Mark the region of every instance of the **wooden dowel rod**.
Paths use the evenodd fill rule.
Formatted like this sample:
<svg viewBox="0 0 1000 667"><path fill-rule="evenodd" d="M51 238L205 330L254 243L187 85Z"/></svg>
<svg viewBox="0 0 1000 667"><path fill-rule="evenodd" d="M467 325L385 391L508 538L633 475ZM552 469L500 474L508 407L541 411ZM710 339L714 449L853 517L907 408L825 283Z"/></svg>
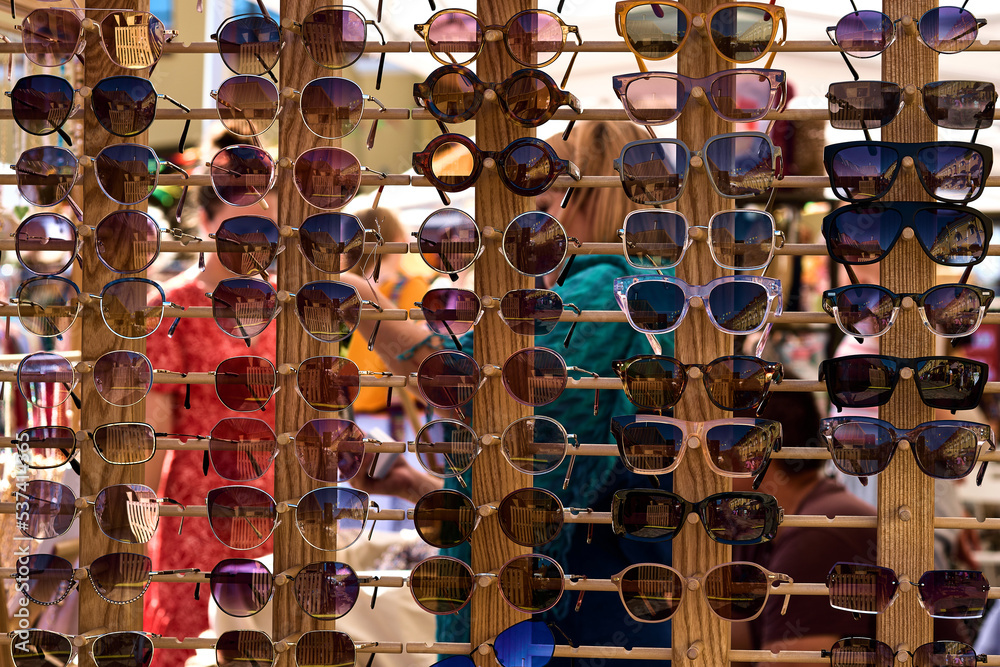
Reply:
<svg viewBox="0 0 1000 667"><path fill-rule="evenodd" d="M155 115L156 120L219 120L218 110L214 107L192 108L188 112L175 108L158 104ZM410 108L388 108L383 112L377 105L373 108L367 106L363 111L362 120L408 120L410 116ZM9 109L0 109L0 120L14 120L13 110ZM83 120L83 110L78 110L69 116L67 120L72 121ZM622 120L626 119L622 110Z"/></svg>
<svg viewBox="0 0 1000 667"><path fill-rule="evenodd" d="M160 252L213 253L217 252L216 240L207 238L199 240L191 240L187 242L172 240L162 240L160 246ZM410 252L409 244L402 242L389 242L379 245L373 242L367 242L364 246L364 255L373 252L377 254L405 254ZM0 240L0 250L14 251L16 247L16 240L10 237ZM337 274L326 274L330 280L338 280ZM1000 247L997 252L1000 254Z"/></svg>
<svg viewBox="0 0 1000 667"><path fill-rule="evenodd" d="M670 660L672 655L672 649L668 648L636 647L630 649L614 646L582 646L572 647L562 644L556 644L553 657L594 658L610 658L648 660ZM432 654L469 655L475 648L470 644L438 642L431 643L415 642L406 642L405 647L406 653L419 654Z"/></svg>
<svg viewBox="0 0 1000 667"><path fill-rule="evenodd" d="M559 188L621 187L621 179L617 176L588 176L584 175L580 181L576 181L565 174L557 177L554 187ZM774 181L775 187L782 189L807 188L825 188L831 186L828 176L790 176L783 179ZM414 175L411 179L411 185L421 187L431 187L431 183L423 176ZM994 176L987 180L987 185L992 186L1000 185L1000 176Z"/></svg>
<svg viewBox="0 0 1000 667"><path fill-rule="evenodd" d="M210 186L212 182L210 174L193 174L187 178L180 174L170 173L161 173L157 182L158 186ZM387 174L385 180L374 174L364 173L361 177L361 186L405 186L410 184L411 176L403 174ZM0 185L17 185L16 174L0 174ZM247 213L262 209L258 207L246 207ZM321 209L312 209L316 213L321 213Z"/></svg>
<svg viewBox="0 0 1000 667"><path fill-rule="evenodd" d="M191 318L213 319L212 306L191 306L183 309L168 307L164 308L163 320L178 318L184 319ZM362 308L361 315L362 320L397 321L405 321L407 317L407 311L402 309L386 309L380 312L371 308ZM9 317L13 319L18 317L18 306L0 306L0 317ZM163 321L160 326L165 326Z"/></svg>

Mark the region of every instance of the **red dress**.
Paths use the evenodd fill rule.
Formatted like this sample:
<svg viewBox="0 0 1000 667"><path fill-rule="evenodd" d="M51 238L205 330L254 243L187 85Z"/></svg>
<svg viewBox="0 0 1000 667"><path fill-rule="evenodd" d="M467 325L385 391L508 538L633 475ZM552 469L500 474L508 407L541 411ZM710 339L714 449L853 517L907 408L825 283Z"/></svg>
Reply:
<svg viewBox="0 0 1000 667"><path fill-rule="evenodd" d="M233 356L256 355L275 361L276 328L273 322L247 346L244 341L225 335L212 318L184 318L171 339L166 336L171 321L164 320L157 332L147 339L147 354L154 368L184 372L213 372L220 362ZM224 546L214 535L206 518L186 518L181 536L177 535L180 518L161 518L158 528L146 548L154 570L196 568L208 572L222 559L236 557L256 558L273 552L272 540L253 550L239 551ZM168 637L195 637L209 629L207 608L211 593L203 584L199 601L193 600L193 586L188 584L153 583L144 597L144 630ZM233 484L253 485L274 494L273 465L262 478L251 482L231 482L219 477L210 466L207 478L203 473L203 451L171 451L166 454L158 490L159 497L170 497L188 505L204 505L210 489ZM191 409L184 409L185 384L154 384L153 390L169 394L173 399L173 427L176 432L208 436L219 420L228 417L251 417L264 420L274 429L275 417L272 401L262 411L247 413L230 411L218 400L214 385L191 385ZM189 271L165 284L166 299L183 306L208 306L211 301L204 295L216 286L206 285ZM187 650L169 650L157 655L157 667L181 667L194 652Z"/></svg>

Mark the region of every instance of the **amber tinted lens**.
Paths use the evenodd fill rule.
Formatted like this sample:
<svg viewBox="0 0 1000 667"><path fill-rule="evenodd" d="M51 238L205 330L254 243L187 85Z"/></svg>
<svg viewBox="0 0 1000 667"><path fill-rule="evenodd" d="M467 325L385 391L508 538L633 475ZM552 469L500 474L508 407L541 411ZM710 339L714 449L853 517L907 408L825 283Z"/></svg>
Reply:
<svg viewBox="0 0 1000 667"><path fill-rule="evenodd" d="M351 479L358 473L361 467L365 449L364 443L365 435L354 422L342 419L314 419L307 422L299 430L294 439L296 457L301 467L310 478L333 485Z"/></svg>
<svg viewBox="0 0 1000 667"><path fill-rule="evenodd" d="M718 360L709 367L702 379L712 401L724 409L736 411L754 408L762 402L768 393L773 372L758 359L751 358L729 357Z"/></svg>
<svg viewBox="0 0 1000 667"><path fill-rule="evenodd" d="M227 359L220 363L215 372L215 385L218 398L228 409L240 412L262 410L274 393L276 384L275 367L270 361L262 357L248 356L241 356Z"/></svg>
<svg viewBox="0 0 1000 667"><path fill-rule="evenodd" d="M429 472L438 477L446 478L460 475L470 468L480 450L479 439L473 430L463 423L455 420L437 420L426 423L416 434L415 449L420 464Z"/></svg>
<svg viewBox="0 0 1000 667"><path fill-rule="evenodd" d="M343 632L331 630L315 630L304 633L296 640L294 654L297 667L325 666L334 667L349 667L355 664L356 658L356 648L354 642L350 636Z"/></svg>
<svg viewBox="0 0 1000 667"><path fill-rule="evenodd" d="M256 76L235 76L228 79L221 84L216 95L216 107L223 125L231 132L239 136L256 136L266 131L273 124L279 109L278 90L274 83L265 78Z"/></svg>
<svg viewBox="0 0 1000 667"><path fill-rule="evenodd" d="M308 15L301 25L301 36L307 52L316 63L329 69L340 69L351 65L364 53L366 42L366 26L365 19L353 9L346 7L330 7L317 10Z"/></svg>
<svg viewBox="0 0 1000 667"><path fill-rule="evenodd" d="M547 491L529 488L515 491L507 495L501 502L498 508L498 516L501 528L506 536L512 541L523 546L537 547L552 541L563 528L563 508L557 497Z"/></svg>
<svg viewBox="0 0 1000 667"><path fill-rule="evenodd" d="M354 403L357 398L360 386L359 369L353 361L344 357L325 356L309 358L300 364L296 379L298 390L303 399L314 409L327 412L333 412L345 409Z"/></svg>
<svg viewBox="0 0 1000 667"><path fill-rule="evenodd" d="M642 564L631 566L621 574L618 584L621 599L628 612L635 618L647 622L657 622L669 619L676 611L682 600L685 584L676 571L664 565Z"/></svg>
<svg viewBox="0 0 1000 667"><path fill-rule="evenodd" d="M466 119L479 108L482 100L478 96L475 81L463 71L454 71L442 75L434 80L430 93L430 99L425 101L432 112L447 122L453 122Z"/></svg>
<svg viewBox="0 0 1000 667"><path fill-rule="evenodd" d="M436 614L448 614L456 612L469 602L473 589L473 573L466 564L456 559L438 556L425 559L414 567L409 578L411 592L417 604L428 612Z"/></svg>
<svg viewBox="0 0 1000 667"><path fill-rule="evenodd" d="M460 191L471 185L477 167L478 155L474 155L471 149L463 143L452 141L446 141L437 146L430 158L431 172L428 176L438 185L450 192Z"/></svg>
<svg viewBox="0 0 1000 667"><path fill-rule="evenodd" d="M499 572L499 588L505 600L517 609L526 613L540 613L551 609L559 601L564 589L564 573L556 562L547 556L537 555L525 555L512 559Z"/></svg>
<svg viewBox="0 0 1000 667"><path fill-rule="evenodd" d="M268 424L258 419L244 418L224 418L218 422L212 430L209 442L209 455L212 466L222 479L233 481L248 481L259 479L267 472L278 452L277 438Z"/></svg>
<svg viewBox="0 0 1000 667"><path fill-rule="evenodd" d="M132 464L143 463L151 459L155 449L156 436L154 430L149 424L141 423L116 423L112 424L101 425L94 430L92 438L95 448L101 457L113 464Z"/></svg>
<svg viewBox="0 0 1000 667"><path fill-rule="evenodd" d="M510 395L521 404L537 407L553 402L562 394L567 382L567 370L565 362L557 353L545 348L530 348L515 353L505 362L502 371L502 379L505 387Z"/></svg>
<svg viewBox="0 0 1000 667"><path fill-rule="evenodd" d="M365 103L365 97L358 85L348 79L336 77L324 77L309 82L302 91L299 102L302 117L307 127L322 138L337 139L345 137L353 132L361 121Z"/></svg>
<svg viewBox="0 0 1000 667"><path fill-rule="evenodd" d="M450 548L466 542L471 535L476 522L476 508L468 497L456 491L441 489L426 494L414 505L413 516L415 529L422 539L430 545L439 548Z"/></svg>
<svg viewBox="0 0 1000 667"><path fill-rule="evenodd" d="M107 267L116 273L138 273L149 267L158 255L160 247L160 229L157 223L147 214L141 211L119 210L109 214L99 222L95 230L95 244L98 256Z"/></svg>
<svg viewBox="0 0 1000 667"><path fill-rule="evenodd" d="M127 11L113 11L100 22L101 34L107 54L114 63L126 69L144 69L155 65L161 56L166 37L164 25L154 15L147 12Z"/></svg>

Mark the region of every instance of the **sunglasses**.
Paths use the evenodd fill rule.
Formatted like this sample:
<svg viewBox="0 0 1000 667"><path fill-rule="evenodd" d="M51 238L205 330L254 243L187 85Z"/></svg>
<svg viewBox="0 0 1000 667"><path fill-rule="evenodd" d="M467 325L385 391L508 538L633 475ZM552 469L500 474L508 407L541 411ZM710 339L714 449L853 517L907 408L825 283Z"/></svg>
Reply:
<svg viewBox="0 0 1000 667"><path fill-rule="evenodd" d="M705 600L714 616L727 621L740 622L755 620L763 611L771 591L778 584L792 584L792 579L787 575L770 572L756 563L737 561L713 566L703 576L685 577L672 567L663 564L641 563L632 565L610 578L619 592L621 601L629 615L637 621L647 623L663 622L671 618L680 606L686 589L703 591ZM786 593L781 613L785 613L790 598Z"/></svg>
<svg viewBox="0 0 1000 667"><path fill-rule="evenodd" d="M166 94L158 94L149 79L129 75L106 77L92 87L90 99L95 118L104 129L115 136L124 137L134 137L146 131L152 123L156 115L157 99L165 99L189 115L191 109ZM178 144L178 152L183 153L191 119L187 119Z"/></svg>
<svg viewBox="0 0 1000 667"><path fill-rule="evenodd" d="M229 336L242 339L250 346L250 338L257 336L276 318L281 309L275 288L269 282L245 278L228 278L219 282L215 289L205 295L212 301L213 317L218 327Z"/></svg>
<svg viewBox="0 0 1000 667"><path fill-rule="evenodd" d="M296 314L303 328L309 336L323 342L340 342L349 337L357 328L362 318L363 305L371 306L378 313L384 312L380 305L372 301L362 299L358 291L353 285L337 281L314 281L305 284L296 292L290 292L289 296L295 299ZM381 321L376 321L368 345L368 350L373 350Z"/></svg>
<svg viewBox="0 0 1000 667"><path fill-rule="evenodd" d="M303 633L294 641L287 644L294 647L294 659L296 667L308 667L312 665L337 665L345 667L353 667L356 663L358 650L369 649L379 646L378 642L357 643L346 633L333 630L312 630ZM376 654L371 651L366 667L371 667Z"/></svg>
<svg viewBox="0 0 1000 667"><path fill-rule="evenodd" d="M11 656L15 667L38 667L43 664L55 667L64 667L77 658L78 649L72 636L49 630L31 628L26 630L10 632ZM90 640L89 654L97 667L149 667L154 651L152 639L160 636L140 631L118 631L98 635L80 636Z"/></svg>
<svg viewBox="0 0 1000 667"><path fill-rule="evenodd" d="M899 583L895 572L888 568L857 563L838 562L831 569L826 579L831 607L859 614L878 614L884 612L895 600ZM915 584L920 596L920 604L932 618L980 618L983 614L990 585L983 572L968 570L930 570L925 572Z"/></svg>
<svg viewBox="0 0 1000 667"><path fill-rule="evenodd" d="M784 514L774 497L763 493L743 492L730 492L713 494L700 501L693 503L672 492L656 489L620 489L613 495L611 507L611 530L620 537L643 542L658 542L673 539L681 530L689 515L697 514L710 539L723 544L736 545L759 544L773 539Z"/></svg>
<svg viewBox="0 0 1000 667"><path fill-rule="evenodd" d="M264 411L268 401L278 392L275 367L271 361L265 358L256 356L237 356L221 361L214 372L216 394L222 404L231 411L242 412Z"/></svg>
<svg viewBox="0 0 1000 667"><path fill-rule="evenodd" d="M935 356L908 359L879 355L854 355L821 361L818 381L825 381L830 400L838 409L874 407L886 404L892 396L903 369L908 368L913 371L913 378L922 401L931 407L949 410L954 413L958 410L972 409L978 406L987 382L988 365L982 362L955 357Z"/></svg>
<svg viewBox="0 0 1000 667"><path fill-rule="evenodd" d="M872 638L858 637L849 637L838 640L829 650L821 651L821 657L829 657L831 667L893 667L897 659L897 652L881 641ZM973 646L957 641L935 641L920 645L915 651L902 650L898 653L906 653L915 667L936 667L940 665L953 665L957 667L975 667L978 663L987 661L987 655L977 654Z"/></svg>
<svg viewBox="0 0 1000 667"><path fill-rule="evenodd" d="M105 53L114 64L125 69L139 69L154 68L162 54L164 44L169 42L178 34L174 30L165 30L163 23L150 12L129 10L112 10L96 25ZM50 9L36 9L27 15L20 27L25 56L34 64L44 67L56 67L65 64L75 56L82 53L85 42L84 31L84 20L73 10L54 8Z"/></svg>
<svg viewBox="0 0 1000 667"><path fill-rule="evenodd" d="M560 106L568 106L577 114L582 113L582 104L576 96L561 89L549 75L538 69L520 69L499 83L485 83L470 70L460 65L446 65L433 71L424 82L413 84L413 96L416 104L428 111L433 118L444 123L461 123L475 118L489 90L494 92L496 100L507 119L518 126L531 128L539 126L550 120Z"/></svg>
<svg viewBox="0 0 1000 667"><path fill-rule="evenodd" d="M993 155L991 147L978 144L959 142L894 143L895 142L851 142L829 145L824 148L824 164L829 175L832 189L837 198L849 202L862 202L881 198L887 194L898 176L903 159L911 157L921 184L929 196L942 202L962 203L976 199L981 195L992 168Z"/></svg>
<svg viewBox="0 0 1000 667"><path fill-rule="evenodd" d="M912 429L898 429L885 421L865 417L823 418L819 433L826 443L834 463L841 472L861 478L862 485L867 483L867 477L881 473L893 458L900 442L906 441L914 455L918 466L925 474L940 479L962 479L972 472L982 450L995 451L996 447L992 430L988 425L969 421L939 420L923 423ZM976 478L977 485L981 485L988 464L984 459Z"/></svg>
<svg viewBox="0 0 1000 667"><path fill-rule="evenodd" d="M384 444L377 440L367 437L355 422L345 419L311 419L301 426L296 434L290 438L294 446L294 453L302 469L308 477L314 480L330 484L337 484L354 478L361 469L366 444Z"/></svg>
<svg viewBox="0 0 1000 667"><path fill-rule="evenodd" d="M824 218L822 230L830 256L836 261L847 266L874 263L879 261L894 248L905 228L911 229L924 252L932 261L947 266L970 267L984 260L994 230L991 218L974 209L965 206L919 202L898 202L886 203L872 202L838 208ZM953 233L957 229L964 230L959 234Z"/></svg>
<svg viewBox="0 0 1000 667"><path fill-rule="evenodd" d="M676 470L688 448L689 439L694 438L700 443L708 465L717 474L727 477L753 478L753 488L758 488L769 466L772 452L780 451L782 443L782 429L780 423L772 420L751 418L735 418L698 422L692 422L654 415L612 417L611 432L618 444L619 455L625 467L632 472L652 476L671 473Z"/></svg>
<svg viewBox="0 0 1000 667"><path fill-rule="evenodd" d="M678 266L693 241L688 229L707 229L707 243L713 259L717 265L725 269L742 271L766 269L773 258L775 249L783 247L785 239L784 234L776 229L775 219L769 212L755 209L737 209L715 212L706 225L691 226L685 216L677 211L657 209L639 209L629 213L624 220L624 229L618 230L618 236L622 239L624 256L631 266L642 269L668 269Z"/></svg>
<svg viewBox="0 0 1000 667"><path fill-rule="evenodd" d="M573 648L573 644L557 626L550 622L524 620L506 628L491 641L482 645L492 647L496 661L503 667L545 667L554 655L555 647L555 639L552 629L558 630ZM469 655L455 655L435 663L430 667L475 667L471 656L478 652L478 648Z"/></svg>
<svg viewBox="0 0 1000 667"><path fill-rule="evenodd" d="M337 70L345 68L356 62L365 52L367 40L367 26L372 26L378 33L381 45L386 45L385 39L376 21L366 19L363 15L354 8L344 5L331 5L314 10L300 22L291 20L289 29L300 36L305 51L316 64L324 68ZM381 52L376 79L376 89L380 88L386 53ZM378 0L377 19L381 20L382 1Z"/></svg>
<svg viewBox="0 0 1000 667"><path fill-rule="evenodd" d="M74 365L58 353L48 352L36 352L23 357L19 363L15 374L19 392L25 400L39 408L54 408L60 406L72 397L75 405L79 408L82 404L73 392L79 381L79 374Z"/></svg>
<svg viewBox="0 0 1000 667"><path fill-rule="evenodd" d="M473 592L480 585L479 580L485 577L496 578L501 596L507 604L517 611L530 614L542 613L554 607L562 597L567 576L557 562L548 556L536 554L529 554L512 557L496 572L474 574L469 565L455 558L444 556L432 556L421 561L413 567L407 582L414 600L419 607L432 614L441 615L457 613L470 602ZM569 575L569 579L574 582L587 577Z"/></svg>
<svg viewBox="0 0 1000 667"><path fill-rule="evenodd" d="M670 203L680 198L686 186L692 157L700 157L703 161L711 186L720 196L728 198L746 198L760 195L773 189L774 181L783 178L783 163L781 149L775 146L768 135L758 132L739 132L717 135L708 139L701 150L692 153L684 142L676 139L650 139L631 142L624 146L619 158L613 162L614 170L618 172L625 193L633 202L652 205Z"/></svg>
<svg viewBox="0 0 1000 667"><path fill-rule="evenodd" d="M715 6L710 12L693 15L682 3L663 0L652 2L648 0L626 0L615 3L615 26L619 35L624 37L629 50L635 55L640 71L646 72L645 60L664 60L679 52L692 31L691 27L696 18L700 18L713 49L724 60L735 63L751 63L771 53L765 67L769 68L774 58L773 47L784 43L787 35L787 26L784 7L774 6L774 0L769 4L751 2L725 3ZM781 38L776 41L779 24L782 32Z"/></svg>
<svg viewBox="0 0 1000 667"><path fill-rule="evenodd" d="M296 375L296 389L302 399L312 408L321 412L334 412L348 409L357 399L361 385L360 376L392 377L392 372L368 371L361 371L355 362L345 357L335 356L315 356L305 360L292 370ZM387 387L387 406L391 401L391 387Z"/></svg>
<svg viewBox="0 0 1000 667"><path fill-rule="evenodd" d="M459 273L469 268L482 253L483 249L481 235L475 220L466 212L453 208L442 208L431 213L422 223L417 231L411 234L417 239L417 250L427 266L438 273L449 275L453 281L458 281Z"/></svg>
<svg viewBox="0 0 1000 667"><path fill-rule="evenodd" d="M990 289L960 284L938 285L920 294L914 293L897 294L879 285L862 284L847 286L825 291L822 298L823 309L834 317L839 327L845 334L859 338L878 337L886 333L896 320L905 297L914 301L924 325L934 334L951 339L972 335L979 327L987 309L993 301L994 291Z"/></svg>
<svg viewBox="0 0 1000 667"><path fill-rule="evenodd" d="M732 411L749 410L763 405L769 394L772 381L780 384L783 374L782 363L764 361L756 357L733 355L718 358L707 364L683 364L675 358L655 355L638 355L626 360L614 360L611 367L621 380L627 397L635 406L649 410L663 410L676 406L686 387L691 369L699 368L705 388L711 402L720 409Z"/></svg>
<svg viewBox="0 0 1000 667"><path fill-rule="evenodd" d="M574 450L579 447L579 438L574 434L568 434L563 426L555 420L541 415L529 415L511 422L499 437L500 450L509 464L520 472L530 475L542 475L553 471L559 467L565 458L571 440ZM466 484L462 477L482 451L482 440L471 427L460 421L452 419L439 419L425 423L417 432L413 443L418 462L431 475L444 479L455 478L464 489ZM563 488L568 486L576 455L572 453Z"/></svg>
<svg viewBox="0 0 1000 667"><path fill-rule="evenodd" d="M227 18L210 38L217 43L218 50L223 62L233 73L243 75L257 75L266 74L273 79L275 78L271 70L277 65L283 42L282 32L279 24L271 18L262 0L256 0L261 14L242 14Z"/></svg>
<svg viewBox="0 0 1000 667"><path fill-rule="evenodd" d="M647 126L667 124L677 119L685 108L694 90L702 90L711 107L720 118L729 122L752 122L762 120L769 111L782 111L787 101L786 73L782 70L748 68L723 70L701 78L694 78L669 72L645 72L612 76L612 86L631 122Z"/></svg>
<svg viewBox="0 0 1000 667"><path fill-rule="evenodd" d="M257 665L263 667L269 664L275 666L278 655L274 644L265 632L257 630L229 630L221 633L212 647L215 652L215 662L218 667L238 667L249 664Z"/></svg>
<svg viewBox="0 0 1000 667"><path fill-rule="evenodd" d="M79 107L74 105L75 95L79 90L73 88L67 80L47 73L20 77L10 91L5 91L5 95L10 98L13 118L19 127L24 131L35 136L47 136L56 132L67 145L72 146L72 139L62 128L66 121Z"/></svg>

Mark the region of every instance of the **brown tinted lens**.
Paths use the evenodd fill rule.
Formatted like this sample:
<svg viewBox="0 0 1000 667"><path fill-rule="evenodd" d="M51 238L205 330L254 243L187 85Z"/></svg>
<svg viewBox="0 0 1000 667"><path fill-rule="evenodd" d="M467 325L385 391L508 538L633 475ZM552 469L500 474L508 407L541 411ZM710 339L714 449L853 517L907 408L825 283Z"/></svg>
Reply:
<svg viewBox="0 0 1000 667"><path fill-rule="evenodd" d="M502 102L510 117L526 127L534 127L543 123L550 118L557 107L557 102L552 98L555 92L540 75L529 69L527 74L517 77L510 81L503 92Z"/></svg>
<svg viewBox="0 0 1000 667"><path fill-rule="evenodd" d="M35 335L43 337L55 337L64 333L74 324L80 309L79 299L81 295L74 283L56 276L32 278L20 284L16 296L19 319L24 328Z"/></svg>
<svg viewBox="0 0 1000 667"><path fill-rule="evenodd" d="M766 396L770 385L771 373L758 359L732 357L719 360L709 366L702 378L712 401L727 410L741 410L753 408L760 404Z"/></svg>
<svg viewBox="0 0 1000 667"><path fill-rule="evenodd" d="M433 475L444 478L453 477L463 474L470 467L480 451L479 439L473 430L463 423L455 420L436 420L426 423L418 432L415 439L415 450L421 465Z"/></svg>
<svg viewBox="0 0 1000 667"><path fill-rule="evenodd" d="M529 10L515 15L507 25L506 43L508 51L514 60L528 68L546 64L556 58L562 50L565 38L562 22L554 15L548 12Z"/></svg>
<svg viewBox="0 0 1000 667"><path fill-rule="evenodd" d="M156 222L147 214L141 211L119 210L111 213L100 221L95 230L95 243L98 256L107 267L116 273L134 273L143 271L151 265L158 255L160 247L160 229Z"/></svg>
<svg viewBox="0 0 1000 667"><path fill-rule="evenodd" d="M421 497L414 507L413 514L414 525L417 532L426 543L437 548L450 548L463 543L469 539L476 523L476 508L468 497L456 491L442 489L433 491Z"/></svg>
<svg viewBox="0 0 1000 667"><path fill-rule="evenodd" d="M430 91L430 98L427 102L429 107L438 115L451 119L468 119L470 114L475 112L481 103L478 96L474 80L461 71L446 73L435 80Z"/></svg>
<svg viewBox="0 0 1000 667"><path fill-rule="evenodd" d="M223 221L215 235L218 258L227 269L239 275L248 276L258 274L266 278L266 272L278 252L280 238L278 229L273 220L262 216L250 216L229 218Z"/></svg>
<svg viewBox="0 0 1000 667"><path fill-rule="evenodd" d="M164 294L161 288L153 282L142 279L124 279L107 284L102 293L100 303L102 315L108 328L118 336L129 339L141 339L155 332L162 321Z"/></svg>
<svg viewBox="0 0 1000 667"><path fill-rule="evenodd" d="M536 211L522 214L513 219L505 229L502 241L503 251L509 262L516 270L524 274L537 277L553 272L562 262L566 255L567 238L564 229L557 219L547 213Z"/></svg>
<svg viewBox="0 0 1000 667"><path fill-rule="evenodd" d="M634 617L644 622L659 622L670 618L678 608L684 594L685 583L676 572L664 565L643 564L631 566L621 574L618 584L621 599L628 612Z"/></svg>
<svg viewBox="0 0 1000 667"><path fill-rule="evenodd" d="M529 474L542 474L556 469L565 458L567 446L567 435L559 423L547 417L539 416L520 418L511 424L503 433L501 444L504 455L515 468Z"/></svg>
<svg viewBox="0 0 1000 667"><path fill-rule="evenodd" d="M302 91L299 102L302 117L307 127L314 133L324 138L337 139L345 137L353 132L361 121L365 103L365 97L360 87L348 79L336 77L324 77L309 82Z"/></svg>
<svg viewBox="0 0 1000 667"><path fill-rule="evenodd" d="M95 161L94 167L98 182L105 194L117 203L125 205L134 205L146 200L157 186L159 167L158 158L151 148L136 144L117 144L108 146L101 150Z"/></svg>
<svg viewBox="0 0 1000 667"><path fill-rule="evenodd" d="M477 362L467 354L453 351L439 351L431 354L422 361L418 369L417 385L420 393L429 404L442 409L454 409L468 403L479 388L481 375L481 370Z"/></svg>
<svg viewBox="0 0 1000 667"><path fill-rule="evenodd" d="M276 381L275 367L270 361L261 357L244 356L229 358L220 363L215 372L215 385L218 398L228 409L240 412L248 412L263 409L275 391Z"/></svg>
<svg viewBox="0 0 1000 667"><path fill-rule="evenodd" d="M546 348L529 348L515 353L505 362L502 371L502 381L509 394L516 400L525 405L536 407L553 402L562 394L567 382L567 369L564 360L556 353Z"/></svg>
<svg viewBox="0 0 1000 667"><path fill-rule="evenodd" d="M760 613L766 601L769 589L767 574L759 566L746 563L730 563L713 569L707 574L703 583L706 598L711 609L722 618L732 621L747 621Z"/></svg>
<svg viewBox="0 0 1000 667"><path fill-rule="evenodd" d="M347 205L355 196L361 183L361 166L357 158L346 150L334 147L322 147L307 150L299 156L294 165L294 182L303 199L317 208L330 210L339 209Z"/></svg>
<svg viewBox="0 0 1000 667"><path fill-rule="evenodd" d="M892 667L895 662L895 652L888 646L882 642L873 639L860 637L849 637L837 641L830 650L830 657L831 667ZM916 652L913 657L916 666L922 663L916 662Z"/></svg>
<svg viewBox="0 0 1000 667"><path fill-rule="evenodd" d="M216 663L219 667L240 667L246 665L255 665L262 667L274 662L274 645L265 632L251 630L229 630L220 635L215 645Z"/></svg>
<svg viewBox="0 0 1000 667"><path fill-rule="evenodd" d="M151 558L142 554L120 552L102 555L95 559L88 568L90 580L99 595L111 602L125 604L138 600L149 586L151 579Z"/></svg>
<svg viewBox="0 0 1000 667"><path fill-rule="evenodd" d="M436 614L449 614L458 611L469 602L473 589L473 574L468 565L456 559L438 556L425 559L413 568L409 580L411 592L417 604L428 612Z"/></svg>
<svg viewBox="0 0 1000 667"><path fill-rule="evenodd" d="M69 150L53 146L46 146L28 149L21 154L15 167L18 190L27 201L38 206L53 206L65 200L68 196L77 179L78 169L78 160Z"/></svg>
<svg viewBox="0 0 1000 667"><path fill-rule="evenodd" d="M132 544L142 544L151 539L158 525L159 513L159 505L156 501L156 494L151 488L140 484L119 484L104 488L96 497L94 509L97 523L102 532L112 540Z"/></svg>
<svg viewBox="0 0 1000 667"><path fill-rule="evenodd" d="M777 422L758 418L754 424L734 424L714 426L705 434L705 445L708 449L712 466L720 471L741 476L748 476L762 469L776 445L781 440L781 425Z"/></svg>
<svg viewBox="0 0 1000 667"><path fill-rule="evenodd" d="M277 515L275 501L268 493L260 489L248 486L226 486L212 489L207 496L207 506L211 529L218 540L231 549L246 550L256 548L268 540L275 527Z"/></svg>
<svg viewBox="0 0 1000 667"><path fill-rule="evenodd" d="M151 459L154 452L156 439L154 430L150 425L143 423L116 423L99 426L94 430L92 438L95 448L101 457L113 464L132 464L143 463Z"/></svg>
<svg viewBox="0 0 1000 667"><path fill-rule="evenodd" d="M94 363L93 372L94 385L101 397L109 403L119 407L128 407L141 401L149 391L152 383L152 368L148 359L142 353L127 351L113 351L104 354Z"/></svg>
<svg viewBox="0 0 1000 667"><path fill-rule="evenodd" d="M112 61L121 67L128 69L144 69L155 65L161 56L166 37L164 26L154 15L147 12L127 11L114 11L101 20L100 31L107 54Z"/></svg>
<svg viewBox="0 0 1000 667"><path fill-rule="evenodd" d="M451 141L445 141L436 147L431 157L431 178L446 188L455 188L459 190L471 185L477 165L477 158L468 146L462 143Z"/></svg>
<svg viewBox="0 0 1000 667"><path fill-rule="evenodd" d="M225 203L239 207L250 206L257 203L266 196L274 180L276 164L273 158L263 149L247 145L234 145L221 150L212 158L211 171L212 184L219 198Z"/></svg>
<svg viewBox="0 0 1000 667"><path fill-rule="evenodd" d="M499 161L501 179L516 193L524 196L537 195L545 191L555 179L556 167L552 160L553 156L540 145L529 141L515 140L501 155Z"/></svg>
<svg viewBox="0 0 1000 667"><path fill-rule="evenodd" d="M358 366L349 359L341 357L327 356L323 357L313 357L302 362L299 367L296 380L298 390L302 398L314 409L325 412L333 412L345 409L354 403L357 398L360 386L359 371Z"/></svg>
<svg viewBox="0 0 1000 667"><path fill-rule="evenodd" d="M279 110L278 90L274 83L263 77L242 75L229 78L221 84L216 96L216 106L221 122L231 132L239 136L256 136L266 131L273 123Z"/></svg>
<svg viewBox="0 0 1000 667"><path fill-rule="evenodd" d="M563 528L563 506L552 493L539 489L520 489L509 494L502 500L498 508L498 516L501 529L510 540L522 546L537 547L547 543L554 539Z"/></svg>
<svg viewBox="0 0 1000 667"><path fill-rule="evenodd" d="M295 664L299 667L315 666L344 667L349 667L355 664L356 658L356 647L351 637L343 632L331 630L315 630L304 633L296 640L294 652Z"/></svg>
<svg viewBox="0 0 1000 667"><path fill-rule="evenodd" d="M830 571L827 578L827 584L831 606L835 608L858 613L881 613L886 609L896 592L898 585L893 571L882 567L852 563L836 563Z"/></svg>
<svg viewBox="0 0 1000 667"><path fill-rule="evenodd" d="M70 60L76 52L82 32L82 24L80 18L71 11L63 9L35 9L22 21L21 32L25 56L32 62L43 67L54 67L64 64Z"/></svg>
<svg viewBox="0 0 1000 667"><path fill-rule="evenodd" d="M537 555L524 555L511 560L499 572L499 585L501 593L507 602L519 610L528 613L540 613L552 608L559 601L564 589L564 574L556 562L549 557Z"/></svg>
<svg viewBox="0 0 1000 667"><path fill-rule="evenodd" d="M313 479L330 484L335 484L351 479L357 474L361 467L365 449L364 441L365 435L354 422L342 419L314 419L309 421L300 428L294 439L296 457L304 472Z"/></svg>
<svg viewBox="0 0 1000 667"><path fill-rule="evenodd" d="M364 53L366 42L366 23L364 18L354 10L344 7L331 7L312 12L302 23L301 34L306 51L317 64L330 69L339 69L349 66Z"/></svg>
<svg viewBox="0 0 1000 667"><path fill-rule="evenodd" d="M955 641L936 641L919 646L913 653L913 667L975 667L979 662L975 649L966 643ZM886 663L887 667L892 663Z"/></svg>

